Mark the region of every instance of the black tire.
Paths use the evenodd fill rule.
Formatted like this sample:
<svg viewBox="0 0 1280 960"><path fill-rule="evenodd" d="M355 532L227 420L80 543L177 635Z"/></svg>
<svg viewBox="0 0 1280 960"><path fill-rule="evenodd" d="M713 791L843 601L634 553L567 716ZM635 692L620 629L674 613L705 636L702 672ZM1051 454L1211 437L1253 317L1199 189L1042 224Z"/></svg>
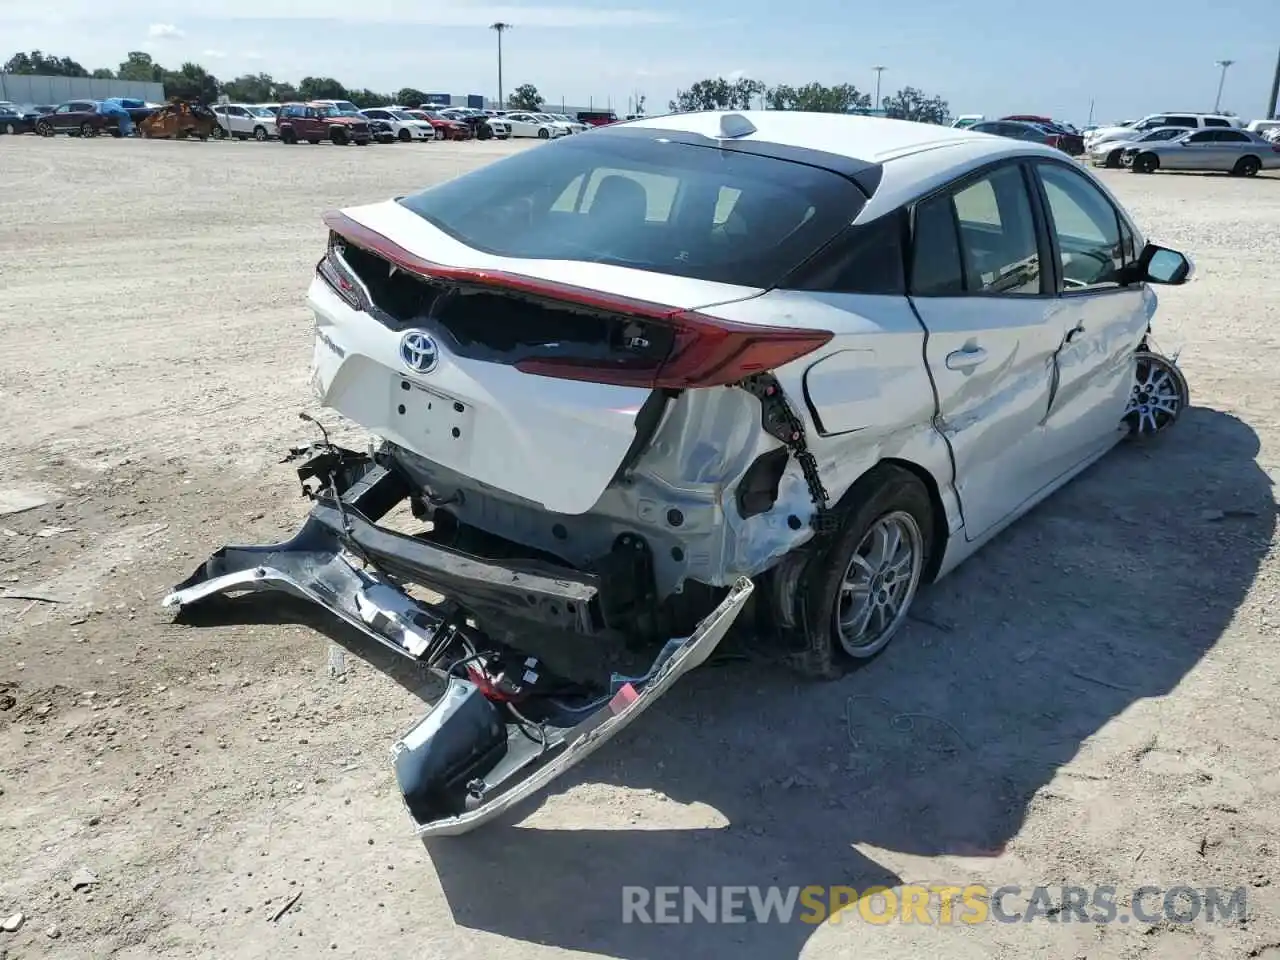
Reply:
<svg viewBox="0 0 1280 960"><path fill-rule="evenodd" d="M268 131L263 126L259 125L254 127L253 132L253 139L259 142L263 142L269 139Z"/></svg>
<svg viewBox="0 0 1280 960"><path fill-rule="evenodd" d="M280 139L283 144L293 145L299 142L295 131L290 128L287 128L280 132Z"/></svg>
<svg viewBox="0 0 1280 960"><path fill-rule="evenodd" d="M1240 158L1237 162L1231 172L1234 176L1251 177L1255 176L1261 168L1261 161L1256 157L1250 155Z"/></svg>
<svg viewBox="0 0 1280 960"><path fill-rule="evenodd" d="M1122 148L1109 152L1104 161L1104 167L1113 169L1121 167L1121 160Z"/></svg>
<svg viewBox="0 0 1280 960"><path fill-rule="evenodd" d="M402 142L409 142L412 138L408 130L402 128L398 134L398 139Z"/></svg>
<svg viewBox="0 0 1280 960"><path fill-rule="evenodd" d="M79 132L81 137L89 138L97 135L97 130L90 122L86 121L80 125Z"/></svg>
<svg viewBox="0 0 1280 960"><path fill-rule="evenodd" d="M541 128L538 132L538 138L545 140L550 138L550 134L549 130L545 128Z"/></svg>
<svg viewBox="0 0 1280 960"><path fill-rule="evenodd" d="M38 135L45 137L54 137L56 132L51 124L46 121L39 121L36 125L35 130Z"/></svg>
<svg viewBox="0 0 1280 960"><path fill-rule="evenodd" d="M16 135L17 131L16 126L12 123L6 123L4 126L3 133L7 135Z"/></svg>
<svg viewBox="0 0 1280 960"><path fill-rule="evenodd" d="M930 566L935 545L934 510L927 488L917 476L903 468L885 464L872 469L855 483L836 510L844 514L838 529L808 563L798 582L803 585L798 595L798 615L802 622L806 648L790 657L791 668L813 679L833 679L848 669L868 662L883 652L904 623L919 586ZM913 524L919 541L912 546L908 575L868 579L868 602L888 596L890 591L901 590L893 620L884 624L861 645L843 638L837 625L846 599L846 580L854 563L854 556L879 524ZM870 614L864 630L877 618ZM849 594L851 608L855 597Z"/></svg>
<svg viewBox="0 0 1280 960"><path fill-rule="evenodd" d="M335 127L330 130L330 139L335 145L344 146L350 142L350 138L345 130L339 127Z"/></svg>
<svg viewBox="0 0 1280 960"><path fill-rule="evenodd" d="M1136 156L1133 161L1132 168L1132 172L1143 174L1151 174L1155 172L1159 169L1159 160L1154 154L1148 153L1143 153Z"/></svg>
<svg viewBox="0 0 1280 960"><path fill-rule="evenodd" d="M228 138L228 133L219 125L215 125L212 134L213 138L217 140L222 140Z"/></svg>

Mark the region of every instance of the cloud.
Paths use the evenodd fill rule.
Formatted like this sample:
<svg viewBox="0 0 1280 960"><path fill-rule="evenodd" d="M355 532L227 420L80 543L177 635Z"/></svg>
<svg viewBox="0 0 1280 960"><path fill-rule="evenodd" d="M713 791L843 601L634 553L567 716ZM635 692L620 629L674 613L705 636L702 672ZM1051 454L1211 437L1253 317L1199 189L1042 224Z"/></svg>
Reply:
<svg viewBox="0 0 1280 960"><path fill-rule="evenodd" d="M725 77L728 81L733 82L743 79L747 76L747 71L743 69L735 69L726 73Z"/></svg>
<svg viewBox="0 0 1280 960"><path fill-rule="evenodd" d="M157 23L152 23L148 29L148 34L149 38L159 40L172 39L176 39L184 37L185 33L173 24Z"/></svg>
<svg viewBox="0 0 1280 960"><path fill-rule="evenodd" d="M200 52L203 57L214 59L224 59L227 55L224 51L212 49L207 49Z"/></svg>

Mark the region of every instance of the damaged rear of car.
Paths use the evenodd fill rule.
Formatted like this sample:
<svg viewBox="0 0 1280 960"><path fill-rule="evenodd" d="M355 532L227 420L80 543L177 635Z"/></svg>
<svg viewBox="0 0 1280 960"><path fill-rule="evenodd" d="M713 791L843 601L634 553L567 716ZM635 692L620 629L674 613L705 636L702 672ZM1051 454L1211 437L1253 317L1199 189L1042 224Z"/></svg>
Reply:
<svg viewBox="0 0 1280 960"><path fill-rule="evenodd" d="M377 640L446 674L450 688L426 719L397 744L396 772L420 834L461 832L496 814L580 757L709 654L749 603L756 577L813 536L828 499L798 411L802 392L775 375L832 341L833 332L732 314L732 306L762 297L845 231L876 187L876 165L802 151L745 149L697 135L665 136L617 127L529 151L412 196L325 215L330 237L307 297L317 322L312 383L323 404L375 433L382 442L365 454L321 444L304 453L299 473L316 504L302 532L284 545L223 548L166 600L178 607L218 594L274 589L317 603ZM519 648L520 632L546 629L653 643L657 658L643 677L603 677L598 685L566 682ZM427 529L410 536L377 522L406 500ZM440 593L446 601L431 606L405 590L412 583Z"/></svg>

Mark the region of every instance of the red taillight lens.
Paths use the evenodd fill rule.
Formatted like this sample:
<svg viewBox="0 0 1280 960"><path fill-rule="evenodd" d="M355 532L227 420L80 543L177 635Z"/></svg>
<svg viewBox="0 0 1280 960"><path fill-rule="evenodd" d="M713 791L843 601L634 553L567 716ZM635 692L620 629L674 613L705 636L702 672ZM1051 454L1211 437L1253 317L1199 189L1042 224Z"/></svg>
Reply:
<svg viewBox="0 0 1280 960"><path fill-rule="evenodd" d="M340 212L330 212L322 218L332 231L329 251L320 265L320 275L354 308L365 309L363 289L340 261L342 239L364 248L408 272L427 278L503 289L553 302L575 304L668 327L672 330L672 346L662 359L619 356L615 359L600 356L537 358L515 363L522 372L551 377L656 389L681 389L731 384L759 372L778 368L823 346L834 337L830 331L741 324L669 306L541 279L489 269L451 267L424 260Z"/></svg>
<svg viewBox="0 0 1280 960"><path fill-rule="evenodd" d="M827 343L834 335L829 331L767 327L735 323L690 312L676 312L661 321L675 328L674 344L668 356L656 366L640 368L592 359L532 359L515 365L523 372L552 377L657 389L682 389L724 385L737 382L753 374L776 369L817 349Z"/></svg>
<svg viewBox="0 0 1280 960"><path fill-rule="evenodd" d="M317 274L346 302L355 309L364 310L368 305L362 287L341 258L342 246L337 234L331 233L329 245L325 255L317 265Z"/></svg>

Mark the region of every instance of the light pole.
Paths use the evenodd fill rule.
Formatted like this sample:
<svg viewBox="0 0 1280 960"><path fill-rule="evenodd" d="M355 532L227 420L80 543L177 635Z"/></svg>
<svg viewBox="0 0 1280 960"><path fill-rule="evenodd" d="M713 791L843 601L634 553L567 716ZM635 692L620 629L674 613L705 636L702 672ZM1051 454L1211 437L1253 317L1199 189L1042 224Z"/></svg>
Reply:
<svg viewBox="0 0 1280 960"><path fill-rule="evenodd" d="M1221 73L1214 108L1215 113L1219 111L1222 92L1225 81L1226 71L1234 62L1233 60L1226 59L1216 61L1216 65L1221 68Z"/></svg>
<svg viewBox="0 0 1280 960"><path fill-rule="evenodd" d="M881 109L881 103L880 99L881 91L881 76L886 67L878 65L872 68L876 74L875 97L873 104L873 109L877 111Z"/></svg>
<svg viewBox="0 0 1280 960"><path fill-rule="evenodd" d="M489 27L497 33L498 44L497 49L498 89L498 97L497 110L505 109L502 62L502 36L505 31L510 29L513 25L503 22L495 22Z"/></svg>

